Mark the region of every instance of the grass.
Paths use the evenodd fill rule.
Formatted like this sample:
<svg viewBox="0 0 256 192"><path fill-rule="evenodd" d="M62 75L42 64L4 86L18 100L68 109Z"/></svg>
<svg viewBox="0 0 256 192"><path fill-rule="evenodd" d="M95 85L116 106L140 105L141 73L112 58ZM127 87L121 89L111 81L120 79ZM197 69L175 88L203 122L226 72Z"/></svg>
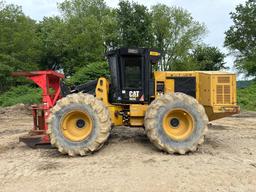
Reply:
<svg viewBox="0 0 256 192"><path fill-rule="evenodd" d="M252 84L245 88L242 88L238 89L237 96L238 94L238 103L240 106L242 110L256 111L256 83L252 83Z"/></svg>
<svg viewBox="0 0 256 192"><path fill-rule="evenodd" d="M19 103L30 104L40 103L41 97L41 92L39 88L35 88L27 86L16 86L18 87L13 87L8 91L7 91L0 95L0 106L2 107L11 106Z"/></svg>

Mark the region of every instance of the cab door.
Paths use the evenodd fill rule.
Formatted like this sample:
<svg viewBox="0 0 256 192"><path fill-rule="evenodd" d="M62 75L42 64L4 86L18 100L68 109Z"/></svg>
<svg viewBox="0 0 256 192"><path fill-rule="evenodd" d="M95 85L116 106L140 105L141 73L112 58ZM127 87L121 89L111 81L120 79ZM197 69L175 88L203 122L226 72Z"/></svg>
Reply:
<svg viewBox="0 0 256 192"><path fill-rule="evenodd" d="M122 55L120 58L122 79L121 77L121 87L122 101L129 103L143 103L144 101L144 90L145 81L144 72L145 62L145 58L143 54L139 55Z"/></svg>

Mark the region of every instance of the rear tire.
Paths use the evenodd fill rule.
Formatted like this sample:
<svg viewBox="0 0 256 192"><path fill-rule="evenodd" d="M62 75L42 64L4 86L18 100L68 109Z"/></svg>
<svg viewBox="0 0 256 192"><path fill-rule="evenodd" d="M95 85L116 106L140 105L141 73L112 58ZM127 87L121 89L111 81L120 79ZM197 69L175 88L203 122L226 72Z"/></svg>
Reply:
<svg viewBox="0 0 256 192"><path fill-rule="evenodd" d="M207 125L208 123L208 118L206 114L203 106L194 98L185 94L181 93L175 93L173 94L167 94L160 97L154 100L150 105L147 110L144 121L146 133L151 142L159 149L167 152L173 154L173 153L184 154L191 151L195 151L197 149L198 145L204 143L204 137L208 129Z"/></svg>
<svg viewBox="0 0 256 192"><path fill-rule="evenodd" d="M100 149L109 136L111 128L111 124L110 115L108 110L105 106L104 103L93 96L88 94L79 93L69 95L59 100L56 105L52 108L51 113L48 119L48 132L50 139L52 145L56 147L63 154L67 154L71 156L81 155L82 156L89 154Z"/></svg>

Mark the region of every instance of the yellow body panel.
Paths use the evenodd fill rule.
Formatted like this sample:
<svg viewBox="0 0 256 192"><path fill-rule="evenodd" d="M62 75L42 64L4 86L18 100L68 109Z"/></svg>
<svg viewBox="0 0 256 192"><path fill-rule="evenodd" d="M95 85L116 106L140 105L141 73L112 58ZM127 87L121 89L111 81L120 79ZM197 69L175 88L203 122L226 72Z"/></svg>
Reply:
<svg viewBox="0 0 256 192"><path fill-rule="evenodd" d="M148 105L132 104L130 106L130 116L133 117L144 117L145 115L145 113L147 109Z"/></svg>
<svg viewBox="0 0 256 192"><path fill-rule="evenodd" d="M144 122L144 119L145 113L148 107L148 105L132 104L130 106L130 125L133 126L143 126Z"/></svg>
<svg viewBox="0 0 256 192"><path fill-rule="evenodd" d="M173 79L166 79L165 82L165 93L173 93L174 91L174 83L175 83Z"/></svg>
<svg viewBox="0 0 256 192"><path fill-rule="evenodd" d="M116 126L124 125L123 124L123 120L121 116L117 114L119 113L118 112L122 111L124 109L120 106L117 106L111 105L109 106L108 107L108 108L110 112L112 123Z"/></svg>
<svg viewBox="0 0 256 192"><path fill-rule="evenodd" d="M96 88L96 98L100 99L108 108L110 113L112 124L114 124L116 126L123 125L123 121L122 117L117 113L123 110L122 106L113 105L109 103L108 94L109 96L109 83L107 79L105 78L99 78Z"/></svg>
<svg viewBox="0 0 256 192"><path fill-rule="evenodd" d="M222 72L217 71L212 72L198 71L174 72L162 72L158 71L154 72L155 86L155 95L150 98L154 99L158 97L163 94L175 92L175 77L194 77L196 82L195 87L195 97L198 101L198 102L204 106L207 115L210 121L228 116L239 113L239 107L237 106L236 85L236 75L232 73ZM144 118L148 105L137 104L125 105L114 105L110 104L108 99L109 91L109 84L108 80L104 78L100 78L97 85L96 90L96 97L104 102L108 108L110 112L112 123L115 125L125 125L124 121L121 115L117 115L124 109L129 110L129 126L144 126ZM164 84L164 92L157 92L157 83Z"/></svg>
<svg viewBox="0 0 256 192"><path fill-rule="evenodd" d="M131 117L130 120L130 124L128 125L136 127L140 127L144 125L144 117Z"/></svg>

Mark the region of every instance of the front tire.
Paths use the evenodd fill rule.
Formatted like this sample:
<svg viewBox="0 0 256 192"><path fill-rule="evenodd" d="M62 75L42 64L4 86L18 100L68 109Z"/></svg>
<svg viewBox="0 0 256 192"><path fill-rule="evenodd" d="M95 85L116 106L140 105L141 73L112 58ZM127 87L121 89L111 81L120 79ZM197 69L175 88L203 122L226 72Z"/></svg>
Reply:
<svg viewBox="0 0 256 192"><path fill-rule="evenodd" d="M208 123L208 118L206 114L203 106L194 98L185 94L181 93L176 93L172 94L167 94L160 97L154 100L149 106L145 116L145 121L144 121L146 133L151 142L159 149L167 152L173 154L173 153L184 154L191 151L195 151L197 149L198 145L204 143L204 137L208 129L207 125Z"/></svg>
<svg viewBox="0 0 256 192"><path fill-rule="evenodd" d="M110 133L111 128L111 124L110 115L108 109L104 106L103 102L99 100L93 96L88 94L79 93L77 94L72 94L59 100L56 105L52 108L51 113L48 120L48 132L50 139L52 145L56 147L63 154L67 154L71 156L79 155L83 156L98 150L102 147L104 143L107 139Z"/></svg>

